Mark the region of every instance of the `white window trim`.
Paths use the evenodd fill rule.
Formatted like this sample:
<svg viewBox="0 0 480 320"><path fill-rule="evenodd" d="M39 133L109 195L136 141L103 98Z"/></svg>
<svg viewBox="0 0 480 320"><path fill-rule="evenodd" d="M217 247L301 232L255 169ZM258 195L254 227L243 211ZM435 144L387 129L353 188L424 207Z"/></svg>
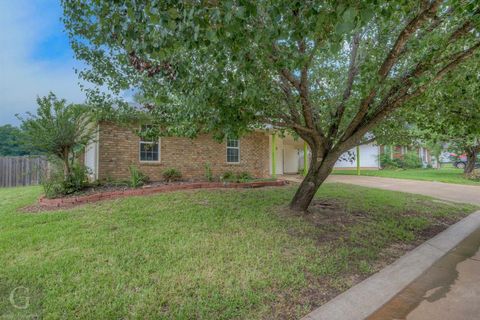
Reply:
<svg viewBox="0 0 480 320"><path fill-rule="evenodd" d="M230 139L226 138L228 139L225 142L226 147L225 151L226 163L229 164L240 164L241 158L240 140L241 139ZM238 149L238 162L232 162L228 161L228 149ZM238 142L238 146L236 147L229 147L228 144L228 140L237 140Z"/></svg>
<svg viewBox="0 0 480 320"><path fill-rule="evenodd" d="M139 163L147 164L151 163L152 164L157 164L161 162L161 139L159 138L157 142L158 144L158 160L155 161L151 160L141 160L141 144L143 143L152 144L156 142L154 141L145 141L140 138L140 140L138 144L138 157ZM141 131L143 126L141 125L139 129Z"/></svg>
<svg viewBox="0 0 480 320"><path fill-rule="evenodd" d="M140 163L160 163L161 161L161 139L159 138L157 142L158 144L159 151L158 152L158 160L141 160L141 145L142 143L147 144L153 144L156 142L152 141L146 141L140 140L138 146L138 158Z"/></svg>

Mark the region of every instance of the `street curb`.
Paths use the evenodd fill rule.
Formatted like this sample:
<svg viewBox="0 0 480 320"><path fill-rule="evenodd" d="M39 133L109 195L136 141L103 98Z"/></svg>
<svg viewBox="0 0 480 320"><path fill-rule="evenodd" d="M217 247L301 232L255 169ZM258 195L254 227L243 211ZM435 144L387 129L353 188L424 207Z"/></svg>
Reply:
<svg viewBox="0 0 480 320"><path fill-rule="evenodd" d="M452 249L473 232L480 227L480 211L476 211L447 229L403 256L390 265L321 306L302 318L302 320L330 320L334 319L353 320L365 319L381 307Z"/></svg>

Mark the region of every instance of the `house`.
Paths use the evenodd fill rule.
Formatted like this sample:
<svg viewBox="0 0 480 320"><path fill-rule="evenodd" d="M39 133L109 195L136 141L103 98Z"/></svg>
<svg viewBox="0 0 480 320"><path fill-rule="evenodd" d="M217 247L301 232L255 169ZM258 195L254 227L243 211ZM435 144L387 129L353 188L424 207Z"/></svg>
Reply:
<svg viewBox="0 0 480 320"><path fill-rule="evenodd" d="M281 174L295 174L301 172L307 162L304 158L304 151L308 149L303 141L287 134L281 135L272 130L254 131L238 139L227 139L220 143L216 141L209 135L201 135L194 139L182 137L162 137L157 141L142 141L138 135L130 128L123 127L107 122L98 123L97 137L86 148L84 156L84 163L91 171L91 178L103 180L108 179L121 180L129 178L129 167L134 164L152 180L162 180L162 172L169 168L174 168L180 171L185 179L199 180L205 178L206 166L210 167L214 176L218 176L228 171L236 173L247 172L255 177L268 177ZM379 169L379 147L373 144L360 146L360 167L364 169ZM351 169L356 168L356 161L339 160L336 165L337 168ZM355 154L356 150L350 151Z"/></svg>
<svg viewBox="0 0 480 320"><path fill-rule="evenodd" d="M422 146L418 147L394 145L395 146L380 146L380 154L387 154L392 159L402 159L404 155L409 152L413 152L417 154L422 163L422 167L426 168L426 167L430 166L435 167L437 166L437 162L428 149Z"/></svg>

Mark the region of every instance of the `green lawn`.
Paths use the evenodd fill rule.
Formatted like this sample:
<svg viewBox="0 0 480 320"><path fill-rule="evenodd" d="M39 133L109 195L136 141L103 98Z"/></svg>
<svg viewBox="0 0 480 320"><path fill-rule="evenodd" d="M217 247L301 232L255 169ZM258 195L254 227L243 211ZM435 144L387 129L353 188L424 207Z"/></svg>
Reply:
<svg viewBox="0 0 480 320"><path fill-rule="evenodd" d="M480 185L480 180L476 180L466 179L463 175L463 170L451 167L447 167L440 169L394 169L372 170L362 170L360 175L369 176L373 176L406 179L419 180L434 181L458 184L475 185ZM351 175L355 175L357 174L356 170L334 170L332 174Z"/></svg>
<svg viewBox="0 0 480 320"><path fill-rule="evenodd" d="M420 242L430 237L475 209L470 205L449 204L424 197L338 184L328 184L321 188L311 214L303 216L293 214L285 208L296 187L232 190L211 190L169 193L146 197L134 197L104 202L62 211L30 213L16 210L35 202L40 193L40 188L0 189L0 319L11 319L34 314L49 319L229 319L292 318L299 317L377 270ZM9 301L13 291L14 302L21 307L29 299L28 309L14 309Z"/></svg>

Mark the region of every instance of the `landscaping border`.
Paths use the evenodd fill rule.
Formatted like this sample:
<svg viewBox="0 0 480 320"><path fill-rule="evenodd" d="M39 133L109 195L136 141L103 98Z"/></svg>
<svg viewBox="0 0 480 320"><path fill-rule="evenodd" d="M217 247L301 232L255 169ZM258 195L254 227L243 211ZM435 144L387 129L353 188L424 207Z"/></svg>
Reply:
<svg viewBox="0 0 480 320"><path fill-rule="evenodd" d="M145 187L137 189L130 189L117 191L101 192L94 194L81 196L49 199L44 196L40 197L38 202L40 206L48 208L70 207L78 205L113 199L131 196L140 196L181 190L202 189L238 188L254 188L274 186L283 186L287 184L287 182L283 180L277 180L275 181L261 181L240 183L224 182L203 182L174 184L168 184L160 186Z"/></svg>

